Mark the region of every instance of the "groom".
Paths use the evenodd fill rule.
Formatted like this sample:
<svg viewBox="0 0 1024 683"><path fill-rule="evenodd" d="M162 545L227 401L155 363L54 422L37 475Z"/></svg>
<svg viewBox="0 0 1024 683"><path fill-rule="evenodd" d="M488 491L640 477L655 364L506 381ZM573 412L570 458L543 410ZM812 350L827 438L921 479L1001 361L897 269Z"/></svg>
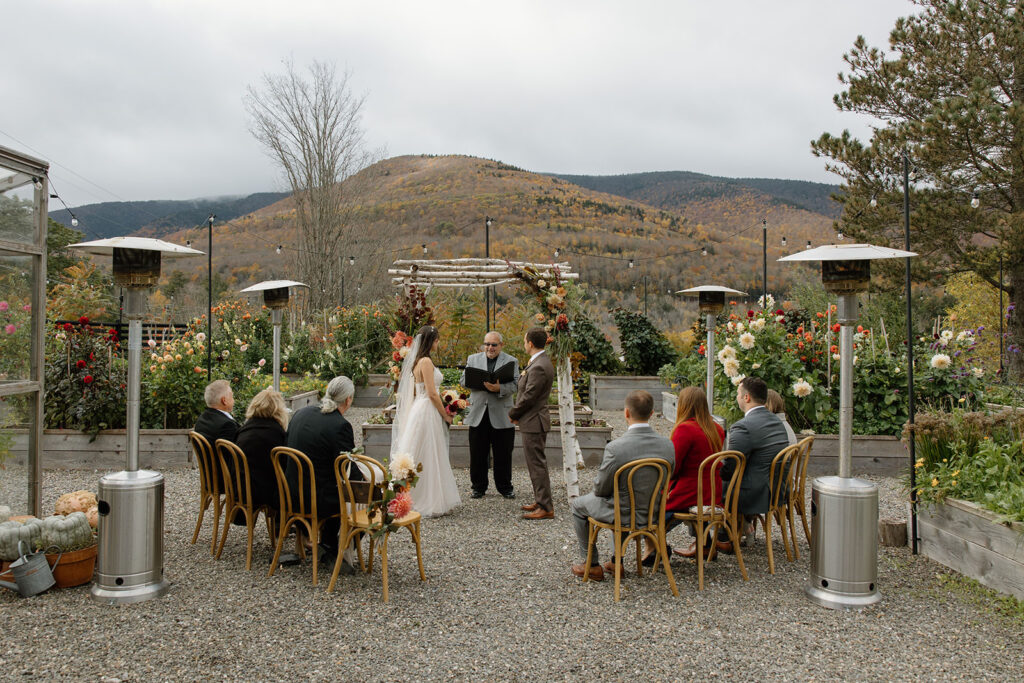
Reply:
<svg viewBox="0 0 1024 683"><path fill-rule="evenodd" d="M485 335L483 352L470 355L465 366L493 372L509 363L513 363L513 379L503 384L484 382L484 390L471 389L469 410L465 422L469 427L471 497L475 499L483 497L488 487L489 455L493 452L494 484L499 493L508 500L515 497L511 477L511 459L515 437L515 428L508 416L519 375L518 360L503 351L503 339L500 333L492 331ZM464 370L460 382L465 387L466 379Z"/></svg>
<svg viewBox="0 0 1024 683"><path fill-rule="evenodd" d="M512 422L518 425L522 438L524 455L534 490L535 503L522 506L524 519L550 519L554 517L549 475L544 451L547 433L550 429L550 415L548 407L548 399L554 379L554 366L545 350L548 334L543 328L533 327L524 336L524 349L531 358L519 378L518 392L515 404L509 413Z"/></svg>

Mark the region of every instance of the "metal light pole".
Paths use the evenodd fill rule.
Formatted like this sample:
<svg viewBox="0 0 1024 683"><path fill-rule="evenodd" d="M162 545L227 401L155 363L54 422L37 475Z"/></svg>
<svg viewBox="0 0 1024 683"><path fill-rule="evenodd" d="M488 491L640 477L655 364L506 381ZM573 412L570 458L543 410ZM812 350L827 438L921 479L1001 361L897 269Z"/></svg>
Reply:
<svg viewBox="0 0 1024 683"><path fill-rule="evenodd" d="M126 407L127 455L126 470L101 477L98 488L98 556L95 582L91 590L92 599L109 604L138 602L162 596L168 588L163 566L164 532L163 523L164 501L164 476L158 472L139 469L139 442L141 375L141 320L144 313L147 290L157 284L160 274L161 257L199 255L203 252L155 239L132 237L119 237L69 245L92 254L112 256L114 283L127 289L126 314L129 320L127 403Z"/></svg>
<svg viewBox="0 0 1024 683"><path fill-rule="evenodd" d="M767 246L767 223L766 219L762 219L762 236L763 258L762 287L762 297L761 299L762 305L761 307L763 311L767 306Z"/></svg>
<svg viewBox="0 0 1024 683"><path fill-rule="evenodd" d="M208 299L207 344L207 376L208 380L212 379L212 348L213 344L212 329L212 229L216 216L212 213L208 219Z"/></svg>
<svg viewBox="0 0 1024 683"><path fill-rule="evenodd" d="M829 608L846 610L861 609L882 599L877 589L877 542L878 488L874 483L852 477L853 367L853 334L857 317L858 293L867 291L870 283L870 261L876 259L912 257L914 253L865 244L851 245L828 245L784 257L779 261L821 261L822 282L827 291L838 296L837 312L840 325L840 407L838 476L817 477L812 484L812 549L809 581L804 591L812 601Z"/></svg>
<svg viewBox="0 0 1024 683"><path fill-rule="evenodd" d="M724 419L714 416L714 375L715 343L714 332L717 315L724 309L726 294L745 296L747 293L725 287L710 285L704 285L679 291L678 294L694 295L698 296L699 311L705 315L706 335L706 391L708 408L714 419L724 426Z"/></svg>
<svg viewBox="0 0 1024 683"><path fill-rule="evenodd" d="M345 291L344 260L339 255L339 267L341 272L340 281L341 288L340 291L340 307L344 308L345 302ZM347 259L350 266L354 265L354 257L350 255Z"/></svg>
<svg viewBox="0 0 1024 683"><path fill-rule="evenodd" d="M485 331L491 331L491 302L492 298L491 287L485 288ZM490 243L489 236L490 228L492 224L492 220L489 216L485 216L485 258L490 259Z"/></svg>
<svg viewBox="0 0 1024 683"><path fill-rule="evenodd" d="M906 311L907 359L908 422L911 436L908 444L910 480L911 518L911 544L912 554L918 554L918 529L916 479L916 439L913 432L916 411L915 404L913 331L911 265L909 256L905 261L905 289ZM909 182L911 178L908 154L904 151L902 155L903 187L903 202L905 249L909 252L911 248Z"/></svg>
<svg viewBox="0 0 1024 683"><path fill-rule="evenodd" d="M287 280L271 280L261 282L241 290L241 293L263 292L263 304L270 310L273 328L273 387L274 391L280 391L280 359L281 333L283 318L283 310L287 307L290 287L307 287L305 283Z"/></svg>
<svg viewBox="0 0 1024 683"><path fill-rule="evenodd" d="M647 317L648 313L647 297L648 287L647 289L648 281L648 276L645 274L642 279L643 279L643 300L644 316Z"/></svg>

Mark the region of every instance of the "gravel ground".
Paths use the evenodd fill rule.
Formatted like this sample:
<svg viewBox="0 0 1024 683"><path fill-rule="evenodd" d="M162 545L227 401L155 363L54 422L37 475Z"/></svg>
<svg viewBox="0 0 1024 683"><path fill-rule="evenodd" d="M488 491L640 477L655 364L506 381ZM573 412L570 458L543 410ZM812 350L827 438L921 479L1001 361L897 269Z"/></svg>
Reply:
<svg viewBox="0 0 1024 683"><path fill-rule="evenodd" d="M987 597L965 598L939 584L940 566L902 549L882 548L878 559L882 603L859 613L837 613L812 605L801 593L808 571L806 544L798 561L787 563L780 543L776 543L777 575L768 574L763 534L744 553L751 581L743 582L733 557L725 556L707 567L705 591L696 591L696 566L677 557L671 563L681 596L673 598L663 575L624 578L622 602L614 604L611 580L584 585L569 573L576 546L566 503L556 497L556 520L539 522L519 520L519 504L529 501L526 470L513 471L519 498L510 502L492 493L477 502L468 498L448 516L424 521L423 544L428 582L419 582L411 540L401 533L389 544L391 604L381 604L379 560L372 576L341 577L336 594L326 594L326 578L313 588L309 565L282 568L273 578L265 573L272 552L264 530L258 528L252 572L244 571L244 533L233 528L220 562L209 556L209 521L192 546L198 474L191 470L166 471L166 573L173 585L165 599L112 608L90 602L87 587L52 592L25 601L10 591L0 591L0 626L7 641L0 655L0 677L90 680L335 679L361 680L494 678L503 680L644 678L678 680L710 676L740 680L887 680L1020 679L1024 658L1021 624L995 614ZM62 491L95 487L99 474L91 471L47 471L44 481L47 508ZM883 515L904 516L898 481L879 478ZM455 472L461 490L468 493L468 471ZM582 472L582 490L590 490L593 471ZM686 543L685 531L673 532L676 546ZM655 428L667 434L668 424L659 419ZM361 419L370 411L356 411L349 417Z"/></svg>

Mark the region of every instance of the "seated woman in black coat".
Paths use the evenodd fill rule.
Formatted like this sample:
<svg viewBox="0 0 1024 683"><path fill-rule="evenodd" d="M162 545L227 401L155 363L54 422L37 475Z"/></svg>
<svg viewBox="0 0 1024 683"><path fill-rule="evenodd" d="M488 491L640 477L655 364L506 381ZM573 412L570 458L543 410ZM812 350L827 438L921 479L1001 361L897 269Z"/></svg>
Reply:
<svg viewBox="0 0 1024 683"><path fill-rule="evenodd" d="M281 393L269 388L258 393L250 402L246 411L246 421L239 431L236 443L246 455L249 467L250 483L254 508L265 504L277 510L279 503L278 487L270 455L272 448L287 445L287 412Z"/></svg>

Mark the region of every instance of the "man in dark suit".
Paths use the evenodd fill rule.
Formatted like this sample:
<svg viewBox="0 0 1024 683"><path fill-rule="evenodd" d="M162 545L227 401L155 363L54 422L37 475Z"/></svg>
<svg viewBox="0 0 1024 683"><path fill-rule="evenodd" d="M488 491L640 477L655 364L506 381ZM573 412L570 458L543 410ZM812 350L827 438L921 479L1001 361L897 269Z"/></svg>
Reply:
<svg viewBox="0 0 1024 683"><path fill-rule="evenodd" d="M287 446L305 454L311 461L315 478L318 516L323 519L340 513L340 502L333 464L341 452L352 452L355 446L353 428L343 415L351 406L355 390L354 385L348 377L340 376L331 380L319 405L308 406L297 411L289 421ZM340 520L336 517L323 522L321 544L327 556L337 555L339 541ZM298 491L298 473L290 459L285 472L290 491ZM361 479L362 475L354 467L350 472L350 479ZM308 489L303 482L303 486L308 500Z"/></svg>
<svg viewBox="0 0 1024 683"><path fill-rule="evenodd" d="M212 382L205 387L204 398L207 407L197 419L194 430L207 439L212 449L216 449L216 439L224 439L232 442L236 440L239 426L231 414L234 406L233 392L228 381L221 379Z"/></svg>
<svg viewBox="0 0 1024 683"><path fill-rule="evenodd" d="M770 473L771 462L780 451L789 445L787 432L781 420L765 408L768 388L762 379L755 377L745 377L737 387L737 402L745 417L733 424L728 433L725 449L740 451L746 456L746 465L740 485L738 505L738 513L742 518L767 513L771 504ZM720 531L718 545L719 552L733 552L732 545ZM731 462L725 462L722 473L723 484L731 479L734 469ZM740 535L746 535L747 528L743 523L740 530Z"/></svg>
<svg viewBox="0 0 1024 683"><path fill-rule="evenodd" d="M499 493L510 500L515 497L511 480L511 458L514 446L515 428L508 416L519 376L518 359L502 351L503 343L502 335L494 330L485 334L483 352L470 355L465 366L493 372L509 363L513 365L513 380L505 383L484 383L484 390L471 389L468 413L464 422L469 426L470 474L473 498L482 498L488 487L488 457L493 452L494 483ZM465 386L465 371L460 381Z"/></svg>
<svg viewBox="0 0 1024 683"><path fill-rule="evenodd" d="M647 391L632 391L625 399L624 414L628 427L625 435L606 444L602 461L594 482L594 492L573 499L571 506L581 561L572 567L573 574L582 578L588 571L591 580L604 580L604 570L613 571L613 559L601 567L596 549L592 552L592 564L588 569L585 564L588 551L589 531L588 516L607 523L614 522L614 488L616 471L625 464L644 458L660 458L667 462L669 475L674 470L675 450L672 442L654 431L648 423L654 408L654 399ZM649 502L658 477L652 469L644 468L633 477L633 487L637 502ZM620 504L625 508L621 511L628 525L629 499L627 482L623 478L620 482ZM637 524L647 524L650 509L637 510Z"/></svg>
<svg viewBox="0 0 1024 683"><path fill-rule="evenodd" d="M522 439L524 455L534 490L535 503L522 506L524 519L550 519L554 517L549 475L544 451L547 434L550 429L550 413L548 407L548 399L554 379L554 368L545 349L548 334L543 328L533 327L524 336L524 349L531 358L519 377L517 400L508 414L512 422L518 425Z"/></svg>

